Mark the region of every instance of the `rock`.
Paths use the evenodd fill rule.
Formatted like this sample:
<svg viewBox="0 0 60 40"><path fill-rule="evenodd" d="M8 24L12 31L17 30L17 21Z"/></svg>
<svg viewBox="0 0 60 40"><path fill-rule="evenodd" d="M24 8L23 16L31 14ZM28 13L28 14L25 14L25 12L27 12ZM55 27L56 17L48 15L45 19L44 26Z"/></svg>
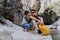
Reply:
<svg viewBox="0 0 60 40"><path fill-rule="evenodd" d="M58 18L55 12L51 9L51 11L48 7L47 9L45 9L44 13L40 15L44 18L43 19L45 24L48 25L53 24Z"/></svg>
<svg viewBox="0 0 60 40"><path fill-rule="evenodd" d="M5 22L3 21L5 21L4 17L0 16L0 22L1 24L5 24Z"/></svg>
<svg viewBox="0 0 60 40"><path fill-rule="evenodd" d="M46 36L42 36L37 34L33 34L28 32L20 31L21 30L17 31L13 34L12 35L13 39L16 40L52 40L51 35Z"/></svg>

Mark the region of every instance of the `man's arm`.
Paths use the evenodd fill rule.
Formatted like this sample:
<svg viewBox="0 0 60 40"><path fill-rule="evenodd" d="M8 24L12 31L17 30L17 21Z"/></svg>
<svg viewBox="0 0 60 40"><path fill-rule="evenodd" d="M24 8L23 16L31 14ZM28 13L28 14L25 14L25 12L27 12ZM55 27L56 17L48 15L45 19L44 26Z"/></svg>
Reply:
<svg viewBox="0 0 60 40"><path fill-rule="evenodd" d="M43 18L44 17L38 17L40 21L40 23L44 23Z"/></svg>
<svg viewBox="0 0 60 40"><path fill-rule="evenodd" d="M38 21L38 19L34 18L36 17L30 16L30 18L36 21Z"/></svg>

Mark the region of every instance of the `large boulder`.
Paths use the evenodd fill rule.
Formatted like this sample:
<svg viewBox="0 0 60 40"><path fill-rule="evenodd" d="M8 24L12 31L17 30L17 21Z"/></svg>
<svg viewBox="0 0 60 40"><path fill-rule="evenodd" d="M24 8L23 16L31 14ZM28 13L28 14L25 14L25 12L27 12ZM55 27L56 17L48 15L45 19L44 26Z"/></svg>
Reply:
<svg viewBox="0 0 60 40"><path fill-rule="evenodd" d="M58 18L56 14L52 9L48 8L46 9L45 9L44 13L40 15L44 18L43 19L45 24L48 25L53 24Z"/></svg>

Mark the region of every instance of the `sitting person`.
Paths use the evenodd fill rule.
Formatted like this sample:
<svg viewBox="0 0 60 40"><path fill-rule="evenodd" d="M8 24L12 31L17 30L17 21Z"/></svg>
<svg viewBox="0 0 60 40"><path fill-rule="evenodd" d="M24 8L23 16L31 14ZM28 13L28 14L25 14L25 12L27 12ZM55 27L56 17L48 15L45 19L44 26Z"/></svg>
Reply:
<svg viewBox="0 0 60 40"><path fill-rule="evenodd" d="M32 26L31 20L33 20L28 16L29 12L29 11L26 10L24 13L23 21L22 22L22 27L24 28L24 32L26 28L27 32Z"/></svg>

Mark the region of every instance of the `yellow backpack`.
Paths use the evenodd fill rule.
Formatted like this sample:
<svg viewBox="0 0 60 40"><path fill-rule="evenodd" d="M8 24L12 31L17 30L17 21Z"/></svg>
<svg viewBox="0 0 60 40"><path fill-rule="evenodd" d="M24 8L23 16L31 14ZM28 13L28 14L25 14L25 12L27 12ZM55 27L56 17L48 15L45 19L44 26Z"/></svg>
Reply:
<svg viewBox="0 0 60 40"><path fill-rule="evenodd" d="M43 35L48 35L50 33L50 29L45 25L44 24L40 24L39 27L40 32L41 31Z"/></svg>

